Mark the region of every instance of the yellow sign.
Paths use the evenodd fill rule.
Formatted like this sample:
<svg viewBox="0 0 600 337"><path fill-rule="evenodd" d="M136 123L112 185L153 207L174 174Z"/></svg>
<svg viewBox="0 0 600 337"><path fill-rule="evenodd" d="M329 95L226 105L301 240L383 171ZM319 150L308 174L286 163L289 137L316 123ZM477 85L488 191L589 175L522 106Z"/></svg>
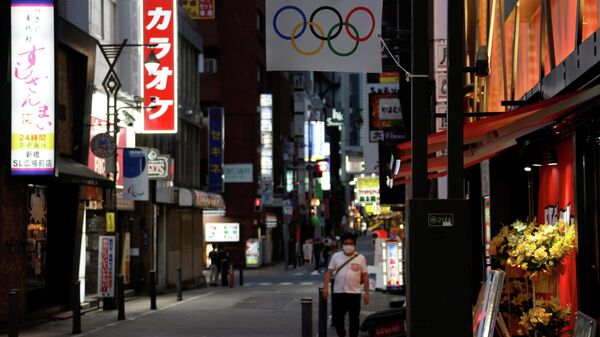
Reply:
<svg viewBox="0 0 600 337"><path fill-rule="evenodd" d="M106 215L106 231L109 233L115 232L115 213L113 212L107 212Z"/></svg>

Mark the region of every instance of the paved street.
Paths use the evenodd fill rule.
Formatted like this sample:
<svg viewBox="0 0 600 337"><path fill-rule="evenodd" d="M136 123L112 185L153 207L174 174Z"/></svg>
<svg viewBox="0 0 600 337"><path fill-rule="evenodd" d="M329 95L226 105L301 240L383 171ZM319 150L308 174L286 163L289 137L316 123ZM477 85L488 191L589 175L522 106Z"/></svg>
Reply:
<svg viewBox="0 0 600 337"><path fill-rule="evenodd" d="M257 269L250 269L245 272L245 285L241 288L237 280L235 288L212 287L201 289L185 291L183 301L178 302L174 293L158 296L158 310L154 311L149 310L149 299L145 297L138 297L126 302L126 321L117 321L117 311L94 311L86 313L82 318L82 336L104 337L131 336L157 337L162 336L205 336L209 337L228 336L301 336L301 298L312 297L315 301L313 307L314 335L317 335L318 288L322 281L322 275L315 272L313 266L308 264L296 269L290 268L286 272L281 264ZM71 319L64 319L33 326L21 331L20 336L31 337L71 336ZM372 296L372 304L363 308L362 318L375 311L386 309L391 295L376 292ZM362 237L358 248L365 252L370 248L368 237ZM330 327L328 336L335 336L334 330Z"/></svg>

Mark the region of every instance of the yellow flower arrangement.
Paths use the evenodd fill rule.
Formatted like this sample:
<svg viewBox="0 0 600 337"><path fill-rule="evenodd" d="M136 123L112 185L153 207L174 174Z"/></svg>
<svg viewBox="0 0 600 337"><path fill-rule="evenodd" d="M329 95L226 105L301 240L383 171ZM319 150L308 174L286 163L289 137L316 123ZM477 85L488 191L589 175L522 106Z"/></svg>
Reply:
<svg viewBox="0 0 600 337"><path fill-rule="evenodd" d="M542 277L551 273L559 265L564 257L572 252L575 247L576 237L576 233L575 226L561 221L553 225L547 224L538 225L535 221L524 223L518 221L511 225L514 230L511 234L507 235L506 251L508 255L506 263L511 266L520 268L526 271L531 279Z"/></svg>
<svg viewBox="0 0 600 337"><path fill-rule="evenodd" d="M498 234L491 240L490 245L489 251L490 255L502 265L505 266L506 262L509 257L508 248L509 241L509 237L516 235L516 230L512 226L504 225L500 230Z"/></svg>
<svg viewBox="0 0 600 337"><path fill-rule="evenodd" d="M507 313L511 313L519 315L524 312L531 308L531 301L532 297L530 293L528 292L527 287L524 281L517 279L513 279L508 282L505 282L504 286L503 295L500 302L500 311Z"/></svg>
<svg viewBox="0 0 600 337"><path fill-rule="evenodd" d="M559 336L562 329L568 325L571 312L570 305L566 308L562 308L557 298L553 297L552 299L545 301L539 301L536 307L525 312L523 314L519 323L524 329L519 329L518 333L522 335L525 333L528 336L536 336L536 332L538 337L555 337Z"/></svg>

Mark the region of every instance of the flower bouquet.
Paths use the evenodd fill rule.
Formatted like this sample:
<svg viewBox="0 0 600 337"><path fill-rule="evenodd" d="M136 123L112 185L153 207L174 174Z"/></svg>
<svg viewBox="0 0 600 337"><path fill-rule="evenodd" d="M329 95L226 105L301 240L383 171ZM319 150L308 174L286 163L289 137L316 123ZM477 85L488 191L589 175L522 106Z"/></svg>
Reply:
<svg viewBox="0 0 600 337"><path fill-rule="evenodd" d="M512 225L517 234L507 236L508 243L507 246L508 257L506 261L507 265L520 268L527 272L529 278L533 280L540 279L551 275L554 270L561 265L561 260L573 251L575 244L576 235L575 226L561 221L553 225L549 224L538 225L535 221L527 223L517 222Z"/></svg>
<svg viewBox="0 0 600 337"><path fill-rule="evenodd" d="M489 252L491 256L503 266L505 266L508 258L510 257L508 251L509 237L516 235L516 230L512 226L504 225L500 230L498 234L491 239L490 245Z"/></svg>
<svg viewBox="0 0 600 337"><path fill-rule="evenodd" d="M519 323L523 328L518 331L521 335L525 334L530 337L536 336L539 337L556 337L560 336L561 330L568 325L571 313L570 306L566 308L562 308L559 303L558 299L555 297L546 301L539 301L536 307L525 312L523 314Z"/></svg>

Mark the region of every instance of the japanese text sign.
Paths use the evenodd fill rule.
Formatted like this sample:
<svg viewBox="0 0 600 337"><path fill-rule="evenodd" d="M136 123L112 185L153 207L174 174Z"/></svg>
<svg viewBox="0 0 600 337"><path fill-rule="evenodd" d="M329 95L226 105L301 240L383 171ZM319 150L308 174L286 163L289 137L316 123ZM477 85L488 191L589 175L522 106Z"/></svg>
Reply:
<svg viewBox="0 0 600 337"><path fill-rule="evenodd" d="M215 19L215 0L182 0L182 5L186 10L189 16L193 19Z"/></svg>
<svg viewBox="0 0 600 337"><path fill-rule="evenodd" d="M98 257L99 262L98 283L98 293L100 297L113 297L114 295L115 260L115 236L99 236Z"/></svg>
<svg viewBox="0 0 600 337"><path fill-rule="evenodd" d="M144 61L149 56L150 52L154 52L160 64L156 72L151 74L146 69L142 69L143 77L143 95L145 99L145 106L154 106L145 111L143 133L177 133L177 104L176 100L177 86L176 80L177 74L177 67L176 63L177 55L177 5L176 0L145 0L142 5L143 31L143 38L144 44L157 44L157 48L144 48Z"/></svg>
<svg viewBox="0 0 600 337"><path fill-rule="evenodd" d="M209 158L208 162L209 168L209 191L214 192L223 192L223 108L209 108L209 137L208 141L209 149L208 148Z"/></svg>
<svg viewBox="0 0 600 337"><path fill-rule="evenodd" d="M55 78L54 55L54 0L12 0L11 5L11 112L12 116L11 127L11 174L16 175L53 175L55 166L54 139L55 119L54 112L55 108L54 93Z"/></svg>

